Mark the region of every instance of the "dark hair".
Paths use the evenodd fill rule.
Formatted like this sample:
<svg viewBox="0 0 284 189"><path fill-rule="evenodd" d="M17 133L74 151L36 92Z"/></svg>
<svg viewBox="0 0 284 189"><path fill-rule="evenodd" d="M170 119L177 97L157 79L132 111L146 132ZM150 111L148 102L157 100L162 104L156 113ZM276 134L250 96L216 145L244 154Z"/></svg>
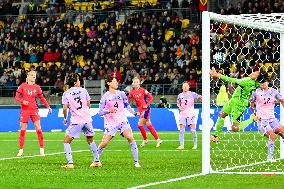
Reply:
<svg viewBox="0 0 284 189"><path fill-rule="evenodd" d="M112 82L112 80L116 77L110 76L112 75L107 75L105 78L105 87L108 91L109 90L109 86L108 83L111 82Z"/></svg>
<svg viewBox="0 0 284 189"><path fill-rule="evenodd" d="M257 80L260 84L261 83L268 82L268 78L269 78L267 73L263 71L261 72L260 73L258 77Z"/></svg>
<svg viewBox="0 0 284 189"><path fill-rule="evenodd" d="M72 86L73 88L75 84L80 77L77 73L72 73L68 75L66 83L71 89Z"/></svg>

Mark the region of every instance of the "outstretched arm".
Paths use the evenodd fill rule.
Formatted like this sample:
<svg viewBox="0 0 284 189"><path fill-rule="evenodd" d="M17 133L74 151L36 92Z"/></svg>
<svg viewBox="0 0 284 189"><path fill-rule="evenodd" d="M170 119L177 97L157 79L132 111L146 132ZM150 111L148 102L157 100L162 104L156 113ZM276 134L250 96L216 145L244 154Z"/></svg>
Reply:
<svg viewBox="0 0 284 189"><path fill-rule="evenodd" d="M135 115L136 115L135 111L132 109L128 101L126 94L123 92L122 94L123 104L124 102L124 107L131 113Z"/></svg>

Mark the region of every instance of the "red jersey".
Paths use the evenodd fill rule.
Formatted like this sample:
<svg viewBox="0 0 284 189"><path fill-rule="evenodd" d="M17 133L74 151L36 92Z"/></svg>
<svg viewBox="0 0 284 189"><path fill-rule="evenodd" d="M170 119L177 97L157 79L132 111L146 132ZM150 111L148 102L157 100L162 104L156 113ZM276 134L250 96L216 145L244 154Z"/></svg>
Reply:
<svg viewBox="0 0 284 189"><path fill-rule="evenodd" d="M145 89L141 87L138 89L132 89L129 94L128 99L130 102L131 98L134 98L135 101L137 106L138 110L141 111L143 110L143 106L145 106L149 107L153 99L152 95Z"/></svg>
<svg viewBox="0 0 284 189"><path fill-rule="evenodd" d="M16 101L20 103L21 105L21 110L29 111L33 111L38 109L36 100L37 96L47 108L51 108L50 107L47 101L43 95L42 91L39 85L35 84L33 85L29 85L29 84L25 82L26 83L22 83L18 88L16 92L16 96L15 97ZM27 105L25 105L22 103L24 100L29 102L29 104Z"/></svg>

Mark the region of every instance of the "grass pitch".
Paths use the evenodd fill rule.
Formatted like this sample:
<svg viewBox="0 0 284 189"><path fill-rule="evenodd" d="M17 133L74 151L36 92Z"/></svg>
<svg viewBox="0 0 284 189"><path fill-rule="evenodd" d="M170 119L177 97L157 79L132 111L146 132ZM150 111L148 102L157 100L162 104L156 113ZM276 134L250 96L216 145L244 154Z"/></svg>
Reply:
<svg viewBox="0 0 284 189"><path fill-rule="evenodd" d="M45 157L34 156L39 154L39 147L35 133L27 133L23 158L15 158L18 150L18 133L0 133L0 188L129 188L154 182L167 181L172 179L201 173L201 133L198 133L199 146L197 150L191 150L192 146L191 135L188 131L185 135L185 144L186 150L180 151L176 150L179 144L178 140L179 132L159 132L160 138L164 140L160 148L155 148L156 142L152 139L145 148L139 148L139 155L141 168L134 168L130 147L127 140L117 135L102 154L101 159L104 167L96 168L89 167L93 159L92 154L87 143L83 135L81 135L81 139L74 140L71 145L75 169L69 171L60 167L66 163L63 144L64 133L44 133L45 143ZM211 174L206 176L198 175L195 177L175 182L161 183L148 188L229 188L251 188L266 189L270 188L277 189L284 188L284 176L280 175L237 175ZM102 132L96 132L95 140L98 145L102 137ZM139 133L135 132L134 135L138 145L143 141ZM226 143L226 149L235 149L235 143L230 144ZM284 164L281 161L272 164ZM266 147L259 149L266 152ZM222 160L224 165L227 161ZM216 150L216 146L211 147ZM228 133L225 137L229 137Z"/></svg>

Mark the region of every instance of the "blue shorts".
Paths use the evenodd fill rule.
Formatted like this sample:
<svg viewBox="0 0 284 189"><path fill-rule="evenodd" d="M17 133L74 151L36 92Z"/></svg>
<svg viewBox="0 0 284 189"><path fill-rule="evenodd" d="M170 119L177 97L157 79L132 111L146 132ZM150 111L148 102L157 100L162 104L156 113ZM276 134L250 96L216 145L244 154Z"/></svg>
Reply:
<svg viewBox="0 0 284 189"><path fill-rule="evenodd" d="M179 122L180 125L189 126L193 124L196 124L196 117L195 116L191 116L189 117L185 117L187 118L180 117Z"/></svg>
<svg viewBox="0 0 284 189"><path fill-rule="evenodd" d="M119 130L120 131L120 135L123 136L123 132L128 129L130 128L131 130L130 124L127 122L124 122L120 123L114 127L109 128L105 128L104 135L109 135L113 137L115 136L117 131Z"/></svg>
<svg viewBox="0 0 284 189"><path fill-rule="evenodd" d="M271 131L275 132L276 130L276 129L280 128L281 125L278 119L276 118L273 118L269 119L263 119L257 122L258 127L259 131L261 131L262 134L265 135L269 132L267 131Z"/></svg>
<svg viewBox="0 0 284 189"><path fill-rule="evenodd" d="M66 134L70 136L71 137L76 138L80 138L80 134L82 130L85 136L94 136L94 133L92 123L86 123L84 124L70 124L66 131Z"/></svg>

